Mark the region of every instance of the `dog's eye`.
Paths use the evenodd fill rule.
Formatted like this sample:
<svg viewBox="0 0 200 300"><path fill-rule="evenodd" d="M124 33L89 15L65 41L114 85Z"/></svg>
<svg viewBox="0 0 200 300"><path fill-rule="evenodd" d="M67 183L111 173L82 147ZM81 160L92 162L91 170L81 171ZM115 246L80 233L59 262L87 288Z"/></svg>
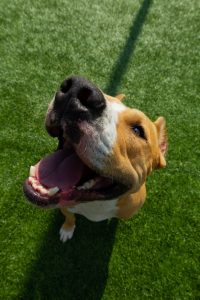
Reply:
<svg viewBox="0 0 200 300"><path fill-rule="evenodd" d="M134 125L133 124L132 129L136 135L144 139L146 139L145 133L143 127L140 125Z"/></svg>

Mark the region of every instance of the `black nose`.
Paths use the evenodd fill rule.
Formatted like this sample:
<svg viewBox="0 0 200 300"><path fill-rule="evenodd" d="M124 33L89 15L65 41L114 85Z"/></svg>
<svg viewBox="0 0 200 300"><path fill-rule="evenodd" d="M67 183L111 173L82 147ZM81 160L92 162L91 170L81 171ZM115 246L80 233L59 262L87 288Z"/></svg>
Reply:
<svg viewBox="0 0 200 300"><path fill-rule="evenodd" d="M94 84L84 78L78 76L74 76L67 79L61 84L60 89L56 94L55 99L54 107L56 112L60 112L61 118L73 120L81 119L82 120L92 120L100 116L105 108L106 104L103 94Z"/></svg>

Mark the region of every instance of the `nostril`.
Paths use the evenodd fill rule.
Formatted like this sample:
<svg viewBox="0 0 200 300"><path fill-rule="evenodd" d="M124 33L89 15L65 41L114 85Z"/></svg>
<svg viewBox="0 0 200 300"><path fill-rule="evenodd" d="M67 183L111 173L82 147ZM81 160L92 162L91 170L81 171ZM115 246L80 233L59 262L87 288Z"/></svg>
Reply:
<svg viewBox="0 0 200 300"><path fill-rule="evenodd" d="M77 97L83 106L88 107L89 103L88 102L89 98L92 94L92 90L90 88L86 87L82 87L79 91Z"/></svg>
<svg viewBox="0 0 200 300"><path fill-rule="evenodd" d="M60 89L63 93L67 93L70 89L72 85L73 81L72 83L72 78L70 78L66 80L61 84Z"/></svg>
<svg viewBox="0 0 200 300"><path fill-rule="evenodd" d="M53 126L47 126L46 124L46 129L50 136L55 137L59 137L61 135L62 131L61 127L59 126L55 126L51 125Z"/></svg>

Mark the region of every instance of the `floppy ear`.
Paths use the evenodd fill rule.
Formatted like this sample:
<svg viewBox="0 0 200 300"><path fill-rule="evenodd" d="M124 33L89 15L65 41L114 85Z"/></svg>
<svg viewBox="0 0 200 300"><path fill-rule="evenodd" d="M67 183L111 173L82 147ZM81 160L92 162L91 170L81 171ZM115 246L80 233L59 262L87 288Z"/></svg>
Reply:
<svg viewBox="0 0 200 300"><path fill-rule="evenodd" d="M156 127L157 131L158 138L158 142L160 150L160 157L158 165L158 168L161 168L166 166L166 162L165 157L167 150L168 144L167 139L166 122L164 118L163 117L159 117L154 123Z"/></svg>
<svg viewBox="0 0 200 300"><path fill-rule="evenodd" d="M123 101L125 99L125 95L124 94L121 94L117 95L114 97L121 101Z"/></svg>

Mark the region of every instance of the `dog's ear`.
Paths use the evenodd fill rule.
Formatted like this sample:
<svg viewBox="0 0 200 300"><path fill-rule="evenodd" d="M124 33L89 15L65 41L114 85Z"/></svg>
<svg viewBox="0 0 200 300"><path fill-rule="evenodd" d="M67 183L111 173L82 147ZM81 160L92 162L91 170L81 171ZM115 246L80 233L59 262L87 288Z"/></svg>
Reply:
<svg viewBox="0 0 200 300"><path fill-rule="evenodd" d="M165 167L166 165L165 155L166 155L168 145L167 138L166 122L164 118L163 117L159 117L154 123L156 127L157 131L159 147L160 151L160 157L159 162L157 167L160 168Z"/></svg>
<svg viewBox="0 0 200 300"><path fill-rule="evenodd" d="M121 101L123 101L125 99L125 95L124 94L121 94L117 95L114 97Z"/></svg>

